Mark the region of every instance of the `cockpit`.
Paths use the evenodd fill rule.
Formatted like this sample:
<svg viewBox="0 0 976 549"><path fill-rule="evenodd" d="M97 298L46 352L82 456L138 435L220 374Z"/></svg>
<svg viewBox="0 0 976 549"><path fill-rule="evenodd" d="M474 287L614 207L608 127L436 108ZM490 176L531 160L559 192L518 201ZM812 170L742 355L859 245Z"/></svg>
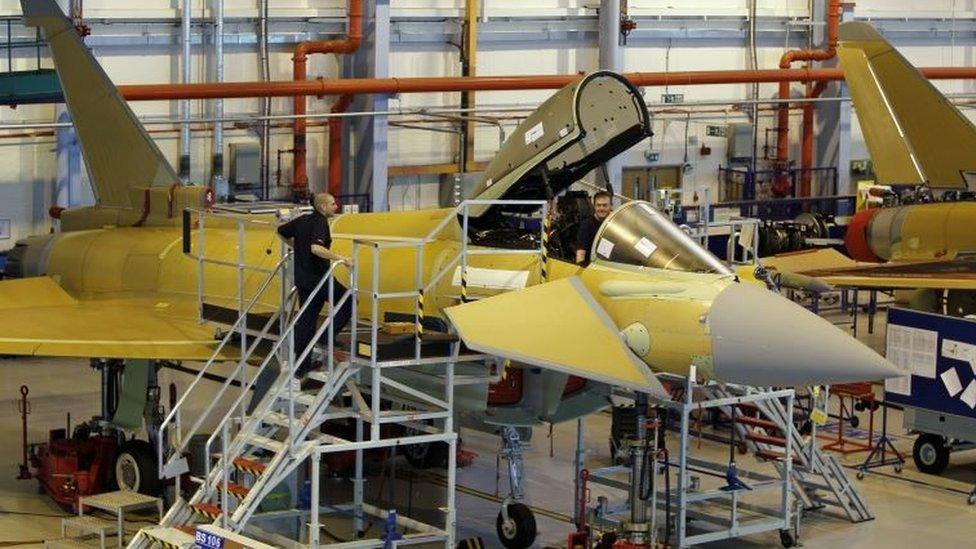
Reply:
<svg viewBox="0 0 976 549"><path fill-rule="evenodd" d="M594 263L613 263L678 271L702 273L733 274L729 267L701 246L663 214L646 202L633 201L621 205L605 219L598 231L591 252Z"/></svg>

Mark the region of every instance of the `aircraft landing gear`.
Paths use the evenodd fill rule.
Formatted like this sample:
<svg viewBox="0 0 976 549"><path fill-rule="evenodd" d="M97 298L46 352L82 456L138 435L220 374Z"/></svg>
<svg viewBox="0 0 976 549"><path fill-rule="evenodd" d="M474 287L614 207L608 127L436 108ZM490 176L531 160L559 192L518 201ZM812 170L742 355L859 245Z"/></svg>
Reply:
<svg viewBox="0 0 976 549"><path fill-rule="evenodd" d="M514 427L504 426L501 433L503 445L501 455L508 462L510 494L502 503L502 507L496 519L496 531L500 541L508 549L525 549L531 546L535 539L537 532L535 518L529 507L520 502L524 496L522 489L523 464L522 445L518 431Z"/></svg>

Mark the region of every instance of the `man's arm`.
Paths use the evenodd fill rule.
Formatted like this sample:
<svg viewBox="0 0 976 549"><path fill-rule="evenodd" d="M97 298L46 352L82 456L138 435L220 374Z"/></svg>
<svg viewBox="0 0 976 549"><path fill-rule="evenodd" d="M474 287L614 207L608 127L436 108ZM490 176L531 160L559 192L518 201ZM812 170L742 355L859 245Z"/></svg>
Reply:
<svg viewBox="0 0 976 549"><path fill-rule="evenodd" d="M320 244L312 244L311 249L313 255L323 259L334 261L339 261L349 263L352 261L348 258L336 253Z"/></svg>
<svg viewBox="0 0 976 549"><path fill-rule="evenodd" d="M277 232L279 236L285 243L287 245L292 248L294 247L295 227L295 219L292 220L277 227Z"/></svg>
<svg viewBox="0 0 976 549"><path fill-rule="evenodd" d="M589 234L587 221L585 219L580 225L577 231L576 248L576 254L575 258L577 264L582 264L585 260L587 248L592 245Z"/></svg>

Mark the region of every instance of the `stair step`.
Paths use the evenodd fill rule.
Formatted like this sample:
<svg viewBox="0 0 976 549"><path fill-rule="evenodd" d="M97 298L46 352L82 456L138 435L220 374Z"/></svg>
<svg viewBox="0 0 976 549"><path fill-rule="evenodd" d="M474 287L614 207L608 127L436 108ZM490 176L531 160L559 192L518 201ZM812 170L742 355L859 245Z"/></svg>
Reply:
<svg viewBox="0 0 976 549"><path fill-rule="evenodd" d="M736 405L739 409L745 411L756 412L765 414L758 405L752 402L741 402ZM804 416L805 412L801 410L794 407L793 414L794 418Z"/></svg>
<svg viewBox="0 0 976 549"><path fill-rule="evenodd" d="M276 453L282 451L285 447L284 443L263 436L251 434L253 435L248 436L246 440L251 445L259 447Z"/></svg>
<svg viewBox="0 0 976 549"><path fill-rule="evenodd" d="M172 548L179 548L192 547L195 541L195 537L192 528L189 533L183 528L159 526L145 528L141 531L145 536L169 549Z"/></svg>
<svg viewBox="0 0 976 549"><path fill-rule="evenodd" d="M313 370L308 373L308 378L324 383L329 383L331 380L328 372L319 370Z"/></svg>
<svg viewBox="0 0 976 549"><path fill-rule="evenodd" d="M262 474L266 469L266 464L260 461L241 457L239 457L233 460L233 464L236 469L258 476Z"/></svg>
<svg viewBox="0 0 976 549"><path fill-rule="evenodd" d="M222 515L222 511L219 506L209 503L196 503L194 504L190 504L191 509L198 514L199 514L212 520L216 519Z"/></svg>
<svg viewBox="0 0 976 549"><path fill-rule="evenodd" d="M786 443L786 439L781 437L762 434L754 432L748 432L745 437L759 443L785 447Z"/></svg>
<svg viewBox="0 0 976 549"><path fill-rule="evenodd" d="M243 500L249 493L250 489L240 484L234 483L227 483L227 492L231 495L240 500Z"/></svg>
<svg viewBox="0 0 976 549"><path fill-rule="evenodd" d="M53 540L46 540L44 543L44 549L91 549L92 545L76 539L66 538Z"/></svg>
<svg viewBox="0 0 976 549"><path fill-rule="evenodd" d="M759 427L767 429L779 429L779 426L773 421L766 419L749 416L741 416L737 414L736 422L748 425L755 427Z"/></svg>
<svg viewBox="0 0 976 549"><path fill-rule="evenodd" d="M307 406L311 406L315 402L317 395L312 393L303 392L294 397L294 401L303 405Z"/></svg>
<svg viewBox="0 0 976 549"><path fill-rule="evenodd" d="M287 415L279 412L269 411L260 418L262 422L268 425L272 425L289 428L289 419ZM295 423L298 424L298 418L295 418Z"/></svg>
<svg viewBox="0 0 976 549"><path fill-rule="evenodd" d="M74 529L86 533L97 533L107 535L115 535L118 529L117 522L103 519L89 515L67 517L62 519L62 527Z"/></svg>
<svg viewBox="0 0 976 549"><path fill-rule="evenodd" d="M757 450L754 455L758 458L775 461L780 461L785 458L785 454L781 452L772 451L764 450Z"/></svg>

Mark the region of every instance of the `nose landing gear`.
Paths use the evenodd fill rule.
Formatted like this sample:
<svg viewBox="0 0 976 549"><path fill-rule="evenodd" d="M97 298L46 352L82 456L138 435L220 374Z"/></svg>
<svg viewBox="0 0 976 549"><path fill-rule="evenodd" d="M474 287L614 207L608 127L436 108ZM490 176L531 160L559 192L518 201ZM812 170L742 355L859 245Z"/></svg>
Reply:
<svg viewBox="0 0 976 549"><path fill-rule="evenodd" d="M502 507L496 519L496 532L502 544L508 549L525 549L531 546L537 536L537 530L534 515L529 507L520 502L525 496L522 490L523 462L523 449L518 431L514 427L506 426L502 428L502 456L508 463L509 474L510 494L502 503Z"/></svg>

